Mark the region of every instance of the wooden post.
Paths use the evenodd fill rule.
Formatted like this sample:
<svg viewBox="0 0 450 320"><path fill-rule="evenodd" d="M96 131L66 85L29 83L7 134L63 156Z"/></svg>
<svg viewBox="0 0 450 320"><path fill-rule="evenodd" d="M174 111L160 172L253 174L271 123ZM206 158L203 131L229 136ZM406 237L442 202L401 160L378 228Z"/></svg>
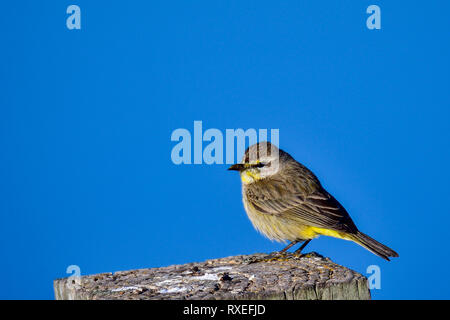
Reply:
<svg viewBox="0 0 450 320"><path fill-rule="evenodd" d="M366 278L360 274L337 264L315 253L311 253L303 256L288 253L284 255L266 254L243 255L211 260L198 263L191 263L158 268L142 269L112 273L106 273L81 277L80 281L76 281L72 278L59 279L54 281L55 298L59 300L68 299L317 299L321 300L336 299L370 299L370 293Z"/></svg>

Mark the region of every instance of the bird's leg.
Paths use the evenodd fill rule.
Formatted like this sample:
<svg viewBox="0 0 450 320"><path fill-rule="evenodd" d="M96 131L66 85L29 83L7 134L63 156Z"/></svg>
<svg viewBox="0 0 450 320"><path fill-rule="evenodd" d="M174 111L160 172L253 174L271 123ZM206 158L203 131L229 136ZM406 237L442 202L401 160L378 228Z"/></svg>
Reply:
<svg viewBox="0 0 450 320"><path fill-rule="evenodd" d="M297 240L293 241L283 249L277 253L281 253L280 254L285 252L290 248L299 242L300 241Z"/></svg>
<svg viewBox="0 0 450 320"><path fill-rule="evenodd" d="M305 241L304 242L299 249L298 249L293 253L297 254L300 254L301 252L311 240L311 239Z"/></svg>

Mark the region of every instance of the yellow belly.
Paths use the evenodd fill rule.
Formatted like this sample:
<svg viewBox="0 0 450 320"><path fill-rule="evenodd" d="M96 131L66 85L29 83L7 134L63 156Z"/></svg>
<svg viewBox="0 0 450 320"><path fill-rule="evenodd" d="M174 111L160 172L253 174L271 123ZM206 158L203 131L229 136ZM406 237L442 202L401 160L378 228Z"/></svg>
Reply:
<svg viewBox="0 0 450 320"><path fill-rule="evenodd" d="M352 240L354 240L348 233L336 231L334 230L323 228L314 227L310 227L311 231L316 233L318 235L322 235L329 236L341 239L354 241Z"/></svg>
<svg viewBox="0 0 450 320"><path fill-rule="evenodd" d="M287 219L281 216L272 215L261 213L256 210L244 201L244 206L248 216L254 227L265 236L270 239L282 242L289 241L314 239L320 235L324 235L347 240L352 240L346 233L324 228L315 227L306 224L300 220L289 218Z"/></svg>

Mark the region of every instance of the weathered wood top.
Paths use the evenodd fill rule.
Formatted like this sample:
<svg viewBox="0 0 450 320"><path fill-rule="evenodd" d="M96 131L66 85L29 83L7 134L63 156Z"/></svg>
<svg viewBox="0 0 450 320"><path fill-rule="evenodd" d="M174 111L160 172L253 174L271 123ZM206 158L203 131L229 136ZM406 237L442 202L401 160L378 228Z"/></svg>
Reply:
<svg viewBox="0 0 450 320"><path fill-rule="evenodd" d="M58 279L54 281L55 299L324 299L371 299L366 278L360 274L337 264L315 253L311 253L303 256L288 253L284 255L264 254L241 255L195 263L158 268L142 269L84 276L77 281L73 278Z"/></svg>

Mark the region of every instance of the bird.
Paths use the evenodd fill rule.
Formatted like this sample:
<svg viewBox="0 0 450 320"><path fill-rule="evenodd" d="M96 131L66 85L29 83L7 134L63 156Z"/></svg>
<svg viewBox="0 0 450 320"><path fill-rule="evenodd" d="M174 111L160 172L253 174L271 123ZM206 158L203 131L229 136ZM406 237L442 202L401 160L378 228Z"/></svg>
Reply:
<svg viewBox="0 0 450 320"><path fill-rule="evenodd" d="M289 154L268 141L253 144L247 148L241 162L232 165L227 169L240 172L242 188L242 199L246 213L255 228L267 238L280 242L291 242L278 253L284 253L290 248L298 243L303 242L299 249L294 252L299 254L311 240L321 235L353 241L376 255L388 261L390 257L399 257L398 253L358 230L355 224L346 210L331 194L326 191L314 173L297 161Z"/></svg>

